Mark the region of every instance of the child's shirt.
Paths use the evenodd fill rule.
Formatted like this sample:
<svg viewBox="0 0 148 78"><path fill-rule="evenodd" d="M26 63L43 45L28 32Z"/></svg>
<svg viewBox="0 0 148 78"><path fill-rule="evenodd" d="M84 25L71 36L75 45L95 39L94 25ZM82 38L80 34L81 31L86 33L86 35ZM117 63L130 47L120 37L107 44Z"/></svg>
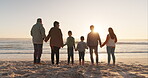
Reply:
<svg viewBox="0 0 148 78"><path fill-rule="evenodd" d="M77 50L80 52L85 52L85 48L86 50L88 48L86 43L81 41L82 42L79 42L77 46Z"/></svg>
<svg viewBox="0 0 148 78"><path fill-rule="evenodd" d="M75 47L75 39L72 37L68 37L65 45L67 45L69 47Z"/></svg>

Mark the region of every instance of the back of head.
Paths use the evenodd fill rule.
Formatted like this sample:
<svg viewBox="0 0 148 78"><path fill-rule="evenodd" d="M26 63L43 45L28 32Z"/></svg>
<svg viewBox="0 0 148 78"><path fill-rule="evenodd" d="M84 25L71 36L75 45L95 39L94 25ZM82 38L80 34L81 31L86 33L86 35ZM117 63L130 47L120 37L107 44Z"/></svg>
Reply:
<svg viewBox="0 0 148 78"><path fill-rule="evenodd" d="M94 25L91 25L90 28L90 30L94 30Z"/></svg>
<svg viewBox="0 0 148 78"><path fill-rule="evenodd" d="M59 22L57 21L56 20L53 24L55 28L57 25L59 25Z"/></svg>
<svg viewBox="0 0 148 78"><path fill-rule="evenodd" d="M37 19L37 23L41 23L42 25L42 20L43 19L39 18Z"/></svg>
<svg viewBox="0 0 148 78"><path fill-rule="evenodd" d="M81 36L80 39L83 40L84 40L84 36Z"/></svg>
<svg viewBox="0 0 148 78"><path fill-rule="evenodd" d="M68 34L72 35L72 31L68 31Z"/></svg>
<svg viewBox="0 0 148 78"><path fill-rule="evenodd" d="M115 35L113 29L111 27L109 28L108 29L111 39L114 39L115 37Z"/></svg>

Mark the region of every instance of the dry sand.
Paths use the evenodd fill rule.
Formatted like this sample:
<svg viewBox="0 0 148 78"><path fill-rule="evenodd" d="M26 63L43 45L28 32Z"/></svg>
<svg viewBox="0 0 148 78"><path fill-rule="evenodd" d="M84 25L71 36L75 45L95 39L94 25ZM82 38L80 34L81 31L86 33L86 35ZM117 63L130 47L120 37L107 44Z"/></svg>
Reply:
<svg viewBox="0 0 148 78"><path fill-rule="evenodd" d="M34 65L32 61L0 61L0 78L14 78L12 77L19 78L144 78L148 77L148 65L143 65L135 63L129 64L125 64L121 62L118 62L116 65L116 66L109 65L109 67L106 63L102 62L98 64L100 65L90 65L92 64L88 61L84 63L86 64L83 66L77 65L79 64L77 60L74 65L67 65L67 61L61 61L59 65L50 65L52 64L48 61L42 61L43 64L41 65Z"/></svg>

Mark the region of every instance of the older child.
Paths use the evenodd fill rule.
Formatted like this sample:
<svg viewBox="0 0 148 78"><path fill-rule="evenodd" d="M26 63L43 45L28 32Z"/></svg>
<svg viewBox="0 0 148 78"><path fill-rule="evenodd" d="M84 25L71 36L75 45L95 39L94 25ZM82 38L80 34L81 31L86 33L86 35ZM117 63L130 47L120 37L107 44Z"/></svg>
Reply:
<svg viewBox="0 0 148 78"><path fill-rule="evenodd" d="M80 38L81 41L78 43L76 51L77 49L79 52L79 65L82 65L80 64L84 65L84 59L85 53L85 49L88 49L87 45L84 41L84 37L82 35ZM82 63L81 61L82 58Z"/></svg>
<svg viewBox="0 0 148 78"><path fill-rule="evenodd" d="M72 36L72 31L68 31L69 38L68 36L66 43L65 42L64 46L67 45L68 55L68 66L70 62L70 57L72 61L72 66L74 63L74 54L75 44L75 40Z"/></svg>
<svg viewBox="0 0 148 78"><path fill-rule="evenodd" d="M101 46L102 48L106 43L107 48L108 58L108 65L110 64L110 60L111 58L110 56L112 53L113 65L115 65L115 57L114 53L115 49L115 43L117 42L117 38L112 28L109 28L108 30L109 34L107 35L106 40Z"/></svg>

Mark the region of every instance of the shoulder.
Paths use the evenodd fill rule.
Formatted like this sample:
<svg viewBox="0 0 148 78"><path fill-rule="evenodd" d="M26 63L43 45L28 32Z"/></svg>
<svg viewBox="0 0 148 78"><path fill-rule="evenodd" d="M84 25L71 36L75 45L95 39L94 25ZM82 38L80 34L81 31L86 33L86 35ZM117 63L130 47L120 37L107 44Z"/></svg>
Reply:
<svg viewBox="0 0 148 78"><path fill-rule="evenodd" d="M53 28L55 27L52 27L51 26L50 31L55 29Z"/></svg>
<svg viewBox="0 0 148 78"><path fill-rule="evenodd" d="M86 44L86 42L83 42L83 44Z"/></svg>
<svg viewBox="0 0 148 78"><path fill-rule="evenodd" d="M87 36L90 36L91 35L91 31L90 34L89 32Z"/></svg>
<svg viewBox="0 0 148 78"><path fill-rule="evenodd" d="M76 38L72 37L70 38L74 39Z"/></svg>
<svg viewBox="0 0 148 78"><path fill-rule="evenodd" d="M81 44L81 42L78 42L78 44Z"/></svg>
<svg viewBox="0 0 148 78"><path fill-rule="evenodd" d="M107 37L110 37L109 33L108 35L107 33Z"/></svg>
<svg viewBox="0 0 148 78"><path fill-rule="evenodd" d="M90 32L87 34L90 35L92 33Z"/></svg>

